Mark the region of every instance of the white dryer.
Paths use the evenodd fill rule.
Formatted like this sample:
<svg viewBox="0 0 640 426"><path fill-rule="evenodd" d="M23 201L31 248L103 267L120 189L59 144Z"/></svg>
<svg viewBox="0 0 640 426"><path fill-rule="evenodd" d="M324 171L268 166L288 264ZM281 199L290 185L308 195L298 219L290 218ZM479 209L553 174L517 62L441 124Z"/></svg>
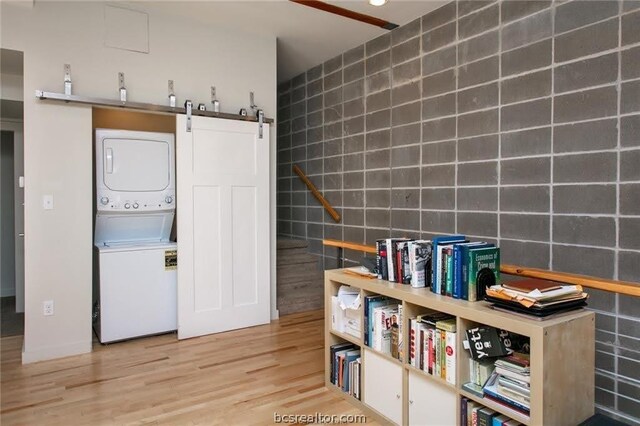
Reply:
<svg viewBox="0 0 640 426"><path fill-rule="evenodd" d="M105 343L175 330L177 326L177 284L176 280L177 252L176 242L169 242L175 212L175 181L174 138L173 134L97 129L95 141L96 161L96 200L95 253L97 260L96 280L94 284L95 316L94 328L101 342Z"/></svg>

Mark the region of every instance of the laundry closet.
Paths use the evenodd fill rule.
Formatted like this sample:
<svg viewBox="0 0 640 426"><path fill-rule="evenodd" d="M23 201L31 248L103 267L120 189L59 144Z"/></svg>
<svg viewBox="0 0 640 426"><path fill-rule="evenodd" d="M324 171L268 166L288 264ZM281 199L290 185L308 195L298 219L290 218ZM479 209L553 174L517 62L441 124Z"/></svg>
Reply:
<svg viewBox="0 0 640 426"><path fill-rule="evenodd" d="M270 319L269 166L268 126L265 139L256 122L208 117L186 117L182 115L161 114L93 107L94 185L93 330L101 343L109 343L178 330L179 339L267 323Z"/></svg>

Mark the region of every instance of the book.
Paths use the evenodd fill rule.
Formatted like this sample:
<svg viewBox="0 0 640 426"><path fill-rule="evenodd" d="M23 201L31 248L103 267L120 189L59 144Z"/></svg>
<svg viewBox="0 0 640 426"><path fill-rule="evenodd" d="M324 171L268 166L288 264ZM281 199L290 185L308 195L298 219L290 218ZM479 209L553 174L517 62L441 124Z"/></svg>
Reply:
<svg viewBox="0 0 640 426"><path fill-rule="evenodd" d="M406 241L402 241L397 244L398 257L399 269L399 276L402 278L398 281L404 284L411 284L411 271L409 263L409 247L408 245L411 240Z"/></svg>
<svg viewBox="0 0 640 426"><path fill-rule="evenodd" d="M403 319L403 307L402 303L398 303L397 307L398 315L397 319L398 331L398 360L405 361L404 354L404 341L403 336L404 338Z"/></svg>
<svg viewBox="0 0 640 426"><path fill-rule="evenodd" d="M430 286L431 281L430 277L431 261L431 241L420 240L417 241L408 242L409 266L411 275L411 279L410 283L413 288L420 288Z"/></svg>
<svg viewBox="0 0 640 426"><path fill-rule="evenodd" d="M479 359L492 358L509 355L513 353L512 344L509 332L491 327L486 327L482 326L466 330L466 345L469 350L473 359Z"/></svg>
<svg viewBox="0 0 640 426"><path fill-rule="evenodd" d="M483 386L494 371L494 363L493 359L488 359L478 360L471 358L469 360L469 366L470 378L471 382L476 384L480 386Z"/></svg>
<svg viewBox="0 0 640 426"><path fill-rule="evenodd" d="M467 403L467 411L466 415L467 419L467 426L478 426L473 424L473 410L476 410L480 404L474 401L469 400ZM476 419L476 424L477 422L477 417Z"/></svg>
<svg viewBox="0 0 640 426"><path fill-rule="evenodd" d="M530 396L530 386L529 382L520 381L503 375L499 375L498 381L499 385L516 391L522 395L526 396Z"/></svg>
<svg viewBox="0 0 640 426"><path fill-rule="evenodd" d="M480 386L475 383L471 382L467 382L462 385L463 390L464 390L472 394L481 398L483 397L483 391L482 386Z"/></svg>
<svg viewBox="0 0 640 426"><path fill-rule="evenodd" d="M373 323L372 319L373 309L374 308L388 302L388 296L374 295L376 296L366 296L364 299L364 342L366 346L371 346L371 339L373 331Z"/></svg>
<svg viewBox="0 0 640 426"><path fill-rule="evenodd" d="M435 293L440 294L440 290L439 281L441 272L440 271L441 266L440 263L440 257L437 255L441 254L441 251L438 251L438 246L441 245L449 244L453 242L465 242L465 235L451 235L449 236L441 236L437 237L432 240L432 275L431 290Z"/></svg>
<svg viewBox="0 0 640 426"><path fill-rule="evenodd" d="M471 411L472 426L479 426L478 416L479 412L483 407L482 405L478 405L478 406L473 407L472 412Z"/></svg>
<svg viewBox="0 0 640 426"><path fill-rule="evenodd" d="M468 399L464 397L461 398L460 411L460 425L463 426L467 426L467 409Z"/></svg>
<svg viewBox="0 0 640 426"><path fill-rule="evenodd" d="M501 414L492 418L492 426L502 426L505 421L509 420L509 417L503 414Z"/></svg>
<svg viewBox="0 0 640 426"><path fill-rule="evenodd" d="M401 277L397 273L397 243L403 241L410 241L406 238L390 238L386 240L387 254L388 276L388 280L392 282L401 282Z"/></svg>
<svg viewBox="0 0 640 426"><path fill-rule="evenodd" d="M530 404L530 396L522 394L514 390L507 388L503 386L498 382L497 391L502 395L524 404Z"/></svg>
<svg viewBox="0 0 640 426"><path fill-rule="evenodd" d="M536 279L530 278L532 279L524 279L506 282L502 283L502 287L512 290L519 291L525 293L529 293L535 290L537 290L542 293L562 289L563 285L556 282L551 281L547 280Z"/></svg>
<svg viewBox="0 0 640 426"><path fill-rule="evenodd" d="M496 411L486 407L480 409L478 415L478 426L492 426L493 421L493 417L497 414Z"/></svg>
<svg viewBox="0 0 640 426"><path fill-rule="evenodd" d="M400 359L399 352L399 333L398 326L397 324L393 324L391 330L391 356L396 359Z"/></svg>
<svg viewBox="0 0 640 426"><path fill-rule="evenodd" d="M500 393L497 387L498 383L498 374L494 373L489 379L483 388L483 391L486 397L495 401L506 405L516 410L524 413L528 415L529 413L529 405L516 400Z"/></svg>
<svg viewBox="0 0 640 426"><path fill-rule="evenodd" d="M330 380L332 384L336 384L337 370L337 366L335 363L336 358L335 356L337 352L344 350L348 350L352 349L356 346L351 343L346 342L344 343L337 344L330 347L331 374Z"/></svg>
<svg viewBox="0 0 640 426"><path fill-rule="evenodd" d="M345 354L345 366L346 366L345 370L342 390L349 393L350 388L349 383L351 371L349 367L350 367L352 362L356 360L360 355L360 349L357 349L349 351Z"/></svg>
<svg viewBox="0 0 640 426"><path fill-rule="evenodd" d="M463 263L463 259L467 259L462 257L463 251L463 247L482 246L488 244L484 242L470 242L468 243L457 243L453 245L453 282L452 297L460 299L463 298Z"/></svg>
<svg viewBox="0 0 640 426"><path fill-rule="evenodd" d="M446 267L445 280L446 284L445 291L445 295L451 297L453 290L453 277L454 273L453 266L453 250L456 245L446 246L446 248L444 251L445 255Z"/></svg>
<svg viewBox="0 0 640 426"><path fill-rule="evenodd" d="M489 243L482 243L471 246L464 244L459 247L460 253L461 285L461 299L469 300L469 250L472 248L479 248L494 247L494 245Z"/></svg>
<svg viewBox="0 0 640 426"><path fill-rule="evenodd" d="M410 318L409 321L409 362L411 366L416 367L416 357L417 335L418 334L417 327L417 320L414 318Z"/></svg>
<svg viewBox="0 0 640 426"><path fill-rule="evenodd" d="M499 282L500 276L500 249L496 247L487 247L485 248L470 248L468 259L469 264L468 269L469 276L468 283L469 292L468 300L471 301L483 300L485 295L485 289Z"/></svg>
<svg viewBox="0 0 640 426"><path fill-rule="evenodd" d="M378 279L388 280L387 250L386 241L387 240L381 239L376 241L376 257L378 273Z"/></svg>
<svg viewBox="0 0 640 426"><path fill-rule="evenodd" d="M496 367L495 369L495 373L499 374L501 377L505 377L513 379L522 383L530 384L530 376L525 376L505 369L501 367Z"/></svg>

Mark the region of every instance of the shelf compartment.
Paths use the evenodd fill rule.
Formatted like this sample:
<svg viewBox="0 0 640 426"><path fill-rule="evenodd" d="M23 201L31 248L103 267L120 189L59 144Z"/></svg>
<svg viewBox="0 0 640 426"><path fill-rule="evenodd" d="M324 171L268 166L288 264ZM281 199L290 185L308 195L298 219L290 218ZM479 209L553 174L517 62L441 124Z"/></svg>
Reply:
<svg viewBox="0 0 640 426"><path fill-rule="evenodd" d="M373 315L370 318L365 311L365 299L368 297L383 296L388 297L385 295L374 292L363 290L362 295L362 305L363 319L362 323L363 333L363 343L366 348L375 352L376 353L398 362L402 365L402 360L406 353L404 339L405 335L404 326L404 319L406 315L404 311L404 305L402 301L394 298L389 297L387 301L388 304L394 307L397 305L399 311L402 310L401 315L399 314L398 323L400 327L400 332L403 334L398 337L402 340L399 350L401 352L400 359L395 358L390 354L385 353L373 348L371 345L373 341L373 336L369 336L369 345L365 344L366 342L364 334L369 328L369 324L374 320ZM370 312L373 314L373 310Z"/></svg>
<svg viewBox="0 0 640 426"><path fill-rule="evenodd" d="M330 330L330 333L335 336L343 340L357 345L361 347L363 346L361 338L357 338L349 334L339 332L339 331L334 330Z"/></svg>
<svg viewBox="0 0 640 426"><path fill-rule="evenodd" d="M459 390L460 395L479 403L500 413L508 416L508 417L526 425L530 425L530 417L524 414L505 405L483 397L479 397L464 390Z"/></svg>
<svg viewBox="0 0 640 426"><path fill-rule="evenodd" d="M327 327L334 334L359 345L362 345L363 339L363 311L362 302L363 294L362 290L356 287L354 288L359 291L361 302L359 309L355 310L349 309L350 314L350 318L356 317L359 319L360 327L360 333L359 338L336 329L333 326L333 319L334 314L333 297L338 295L339 289L346 284L334 281L329 281L328 292L325 301L325 311ZM348 319L345 315L341 321L344 321L345 326ZM345 313L341 312L338 314L346 315ZM352 339L356 339L356 341L352 341Z"/></svg>

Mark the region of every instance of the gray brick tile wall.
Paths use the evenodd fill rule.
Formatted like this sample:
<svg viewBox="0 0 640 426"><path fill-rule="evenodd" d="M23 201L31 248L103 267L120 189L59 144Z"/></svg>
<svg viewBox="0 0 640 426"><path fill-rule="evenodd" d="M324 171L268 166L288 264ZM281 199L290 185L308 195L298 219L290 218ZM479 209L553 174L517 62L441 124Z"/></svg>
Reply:
<svg viewBox="0 0 640 426"><path fill-rule="evenodd" d="M374 244L376 239L391 236L430 237L437 234L460 232L499 243L506 263L640 282L640 1L469 0L450 3L395 30L352 49L278 85L278 137L277 226L279 235L308 239L310 251L322 257L326 268L335 268L337 251L322 246L322 237ZM637 377L640 355L640 307L638 299L590 289L590 308L596 312L596 403L599 410L640 426L640 382ZM343 216L337 225L291 171L292 164L298 164ZM358 262L363 254L346 251L348 263Z"/></svg>

